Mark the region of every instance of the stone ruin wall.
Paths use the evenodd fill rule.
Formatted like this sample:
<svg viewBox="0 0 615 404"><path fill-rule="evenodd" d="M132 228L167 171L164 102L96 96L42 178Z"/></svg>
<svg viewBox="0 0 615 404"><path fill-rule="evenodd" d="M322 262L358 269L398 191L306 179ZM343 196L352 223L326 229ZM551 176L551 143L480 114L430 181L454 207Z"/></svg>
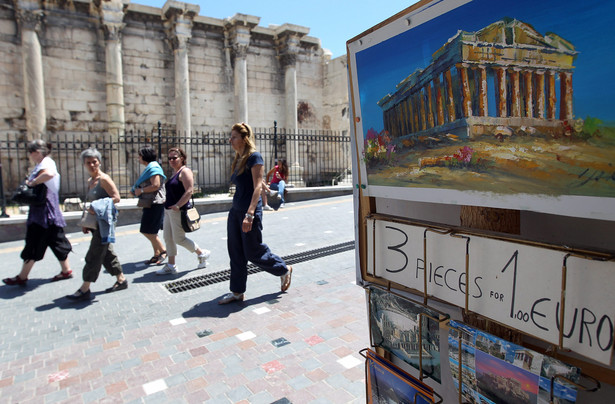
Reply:
<svg viewBox="0 0 615 404"><path fill-rule="evenodd" d="M69 2L55 0L42 2L0 0L0 133L26 132L26 115L22 61L21 31L16 10L26 4L42 9L44 17L37 32L41 48L44 84L44 103L46 114L46 130L53 132L106 132L108 128L105 53L106 38L97 9L91 1L77 0ZM174 55L165 26L163 10L128 2L124 15L121 35L125 127L151 130L160 119L165 127L176 128ZM188 45L190 117L192 130L227 130L237 119L234 90L233 49L225 45L225 20L195 15ZM296 57L298 115L307 108L296 128L304 129L348 131L349 126L347 84L345 56L332 60L322 48L318 39L302 35ZM248 122L255 128L271 128L275 119L279 128L292 127L285 119L286 98L283 67L280 60L280 49L276 44L276 27L268 28L257 26L252 28L247 55L247 84Z"/></svg>

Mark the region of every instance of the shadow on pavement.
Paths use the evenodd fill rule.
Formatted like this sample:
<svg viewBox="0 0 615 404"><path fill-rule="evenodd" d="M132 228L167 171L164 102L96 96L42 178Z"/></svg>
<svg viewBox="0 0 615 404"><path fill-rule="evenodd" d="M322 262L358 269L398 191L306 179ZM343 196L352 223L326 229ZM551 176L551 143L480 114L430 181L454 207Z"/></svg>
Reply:
<svg viewBox="0 0 615 404"><path fill-rule="evenodd" d="M250 306L267 302L275 303L283 292L275 292L239 302L234 302L223 305L219 305L218 302L224 295L215 298L209 301L203 302L196 305L182 314L183 318L204 317L227 318L230 314L238 312Z"/></svg>
<svg viewBox="0 0 615 404"><path fill-rule="evenodd" d="M195 270L189 270L178 272L175 274L162 275L158 275L155 273L158 268L154 266L149 267L150 272L144 273L139 277L132 279L131 283L163 283L175 281L180 280L183 276L189 274Z"/></svg>
<svg viewBox="0 0 615 404"><path fill-rule="evenodd" d="M6 299L6 300L15 298L20 297L44 284L52 283L47 279L35 279L29 278L26 285L7 285L0 283L0 299Z"/></svg>
<svg viewBox="0 0 615 404"><path fill-rule="evenodd" d="M125 274L131 274L135 273L139 271L144 271L150 269L156 269L163 264L158 265L154 264L144 264L145 260L142 261L132 262L126 263L122 263L122 272Z"/></svg>
<svg viewBox="0 0 615 404"><path fill-rule="evenodd" d="M99 292L91 292L91 298L87 300L82 300L76 301L68 299L66 296L62 296L55 299L50 303L36 307L35 308L36 311L41 312L47 311L52 309L57 308L64 310L81 310L91 305L98 302L95 297L102 294L107 294L104 290Z"/></svg>

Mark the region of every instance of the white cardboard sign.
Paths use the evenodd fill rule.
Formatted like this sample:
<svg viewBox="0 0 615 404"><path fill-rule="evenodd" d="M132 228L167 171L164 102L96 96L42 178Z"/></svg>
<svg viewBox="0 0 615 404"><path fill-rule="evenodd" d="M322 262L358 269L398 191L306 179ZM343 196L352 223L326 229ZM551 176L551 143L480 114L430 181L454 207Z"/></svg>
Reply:
<svg viewBox="0 0 615 404"><path fill-rule="evenodd" d="M560 312L563 269L566 252L484 237L472 236L462 238L436 232L421 226L410 225L381 220L368 219L368 273L420 291L424 289L424 273L427 277L427 294L460 307L465 307L466 289L469 285L468 309L472 311L551 343L559 344ZM615 263L598 261L569 256L566 260L567 272L563 347L610 366L613 345L615 321L615 294L610 290L615 283ZM469 282L466 275L466 250L469 257ZM425 266L424 247L426 242L427 262Z"/></svg>

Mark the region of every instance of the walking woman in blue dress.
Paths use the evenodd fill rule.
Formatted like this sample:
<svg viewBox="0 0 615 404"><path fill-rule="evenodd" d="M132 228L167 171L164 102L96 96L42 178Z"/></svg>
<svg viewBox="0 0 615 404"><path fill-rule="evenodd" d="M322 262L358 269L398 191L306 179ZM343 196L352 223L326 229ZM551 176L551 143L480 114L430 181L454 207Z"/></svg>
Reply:
<svg viewBox="0 0 615 404"><path fill-rule="evenodd" d="M219 305L244 300L248 275L247 266L249 260L265 271L279 277L281 281L281 291L285 292L289 288L291 283L292 267L287 265L280 257L272 253L268 246L262 242L262 213L261 188L263 183L264 167L263 159L260 153L256 151L253 132L250 126L244 123L238 123L232 126L230 143L235 152L235 156L231 169L232 174L231 181L235 184L236 188L231 209L229 213L227 224L227 246L230 258L231 271L230 292L219 301Z"/></svg>

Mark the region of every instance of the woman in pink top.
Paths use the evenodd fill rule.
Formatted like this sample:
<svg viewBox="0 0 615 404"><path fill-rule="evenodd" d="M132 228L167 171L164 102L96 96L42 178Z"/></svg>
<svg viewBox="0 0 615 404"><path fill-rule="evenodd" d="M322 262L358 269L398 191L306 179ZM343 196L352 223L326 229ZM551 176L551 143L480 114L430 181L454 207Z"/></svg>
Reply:
<svg viewBox="0 0 615 404"><path fill-rule="evenodd" d="M285 203L284 194L288 173L289 171L287 163L285 159L281 159L275 167L267 173L266 179L268 183L271 175L271 180L269 184L270 189L277 191L281 199L280 208L283 208Z"/></svg>

